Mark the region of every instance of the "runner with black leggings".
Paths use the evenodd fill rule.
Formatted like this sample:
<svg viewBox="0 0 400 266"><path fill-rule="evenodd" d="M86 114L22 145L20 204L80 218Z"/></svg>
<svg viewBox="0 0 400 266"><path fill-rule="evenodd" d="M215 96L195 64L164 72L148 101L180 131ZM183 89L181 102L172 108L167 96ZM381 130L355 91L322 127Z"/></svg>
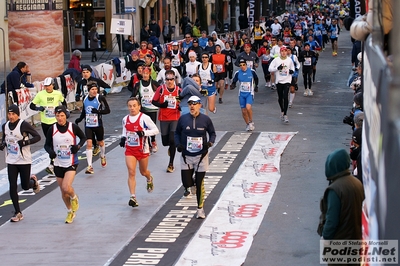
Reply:
<svg viewBox="0 0 400 266"><path fill-rule="evenodd" d="M9 184L9 192L15 211L14 216L11 218L10 222L18 222L24 218L19 205L19 198L17 190L17 185L18 173L20 176L22 189L25 190L33 189L34 193L40 192L40 188L36 176L31 175L31 169L32 159L30 145L40 141L41 137L30 124L19 118L19 109L17 105L11 105L8 110L7 116L9 121L2 126L2 130L3 134L0 146L0 150L6 149L6 159ZM33 137L29 139L28 134Z"/></svg>

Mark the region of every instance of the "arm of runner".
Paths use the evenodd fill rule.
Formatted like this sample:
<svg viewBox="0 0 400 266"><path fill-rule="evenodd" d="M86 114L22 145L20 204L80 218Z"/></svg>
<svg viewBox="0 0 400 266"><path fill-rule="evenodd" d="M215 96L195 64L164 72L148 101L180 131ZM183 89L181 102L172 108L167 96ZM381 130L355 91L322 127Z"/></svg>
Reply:
<svg viewBox="0 0 400 266"><path fill-rule="evenodd" d="M147 128L147 130L144 130L144 135L147 136L153 136L159 134L159 130L156 125L149 116L143 114L141 117L142 121L141 122L145 124Z"/></svg>
<svg viewBox="0 0 400 266"><path fill-rule="evenodd" d="M110 108L106 99L103 95L99 95L99 100L101 103L100 109L98 110L99 114L109 114L110 112Z"/></svg>
<svg viewBox="0 0 400 266"><path fill-rule="evenodd" d="M73 133L77 136L78 136L80 140L78 144L76 144L80 147L82 147L86 141L86 137L84 133L80 128L78 125L74 124L72 124Z"/></svg>
<svg viewBox="0 0 400 266"><path fill-rule="evenodd" d="M31 125L27 122L24 121L21 125L21 132L24 133L26 132L32 136L32 138L28 139L28 143L29 142L27 145L35 144L41 140L41 137L38 132L34 129L32 125Z"/></svg>

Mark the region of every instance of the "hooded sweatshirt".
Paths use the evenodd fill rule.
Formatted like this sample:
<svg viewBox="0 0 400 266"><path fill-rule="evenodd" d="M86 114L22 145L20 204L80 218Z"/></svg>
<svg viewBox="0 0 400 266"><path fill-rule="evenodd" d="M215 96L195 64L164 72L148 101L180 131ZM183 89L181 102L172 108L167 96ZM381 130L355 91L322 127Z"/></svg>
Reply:
<svg viewBox="0 0 400 266"><path fill-rule="evenodd" d="M362 238L361 227L361 221L362 203L365 197L363 187L360 181L350 174L349 168L350 164L350 157L346 150L342 149L335 151L328 155L325 165L325 175L330 184L326 190L320 204L321 208L320 226L322 226L322 235L324 239L351 239L358 240Z"/></svg>
<svg viewBox="0 0 400 266"><path fill-rule="evenodd" d="M182 91L180 94L181 101L180 104L181 107L188 107L187 100L192 96L197 96L201 99L202 107L205 108L206 104L206 96L202 95L200 92L201 86L196 83L192 78L188 77L187 77L183 79L182 87Z"/></svg>
<svg viewBox="0 0 400 266"><path fill-rule="evenodd" d="M219 39L216 31L213 31L211 34L211 35L214 39L214 35L213 37L214 34L217 36L215 40L214 41L215 44L219 44L221 48L221 50L224 50L225 49L225 45L221 39Z"/></svg>

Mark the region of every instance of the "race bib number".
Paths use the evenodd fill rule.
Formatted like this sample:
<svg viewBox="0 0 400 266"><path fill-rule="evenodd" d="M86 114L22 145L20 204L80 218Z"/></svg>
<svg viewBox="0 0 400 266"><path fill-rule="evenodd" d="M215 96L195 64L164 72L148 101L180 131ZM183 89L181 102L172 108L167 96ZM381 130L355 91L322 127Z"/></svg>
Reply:
<svg viewBox="0 0 400 266"><path fill-rule="evenodd" d="M165 101L163 102L168 101L168 105L167 108L172 109L176 109L176 97L171 95L167 95L169 96L165 96L164 100Z"/></svg>
<svg viewBox="0 0 400 266"><path fill-rule="evenodd" d="M321 32L322 31L319 30L315 31L315 35L318 36L322 35L321 34Z"/></svg>
<svg viewBox="0 0 400 266"><path fill-rule="evenodd" d="M83 85L83 90L85 96L88 92L88 88L87 85Z"/></svg>
<svg viewBox="0 0 400 266"><path fill-rule="evenodd" d="M58 159L63 160L70 160L71 154L70 147L66 145L59 145L57 151L57 155Z"/></svg>
<svg viewBox="0 0 400 266"><path fill-rule="evenodd" d="M152 97L149 95L143 95L141 101L142 106L145 107L153 107L152 102Z"/></svg>
<svg viewBox="0 0 400 266"><path fill-rule="evenodd" d="M311 57L306 57L304 63L305 66L311 66L312 62L312 61Z"/></svg>
<svg viewBox="0 0 400 266"><path fill-rule="evenodd" d="M17 155L19 151L19 146L17 142L15 141L9 141L8 145L7 146L8 154L15 155Z"/></svg>
<svg viewBox="0 0 400 266"><path fill-rule="evenodd" d="M221 64L216 64L216 68L218 73L224 72L223 71L223 65Z"/></svg>
<svg viewBox="0 0 400 266"><path fill-rule="evenodd" d="M254 65L253 61L246 61L247 67L249 68L253 68L253 63Z"/></svg>
<svg viewBox="0 0 400 266"><path fill-rule="evenodd" d="M230 64L232 61L232 59L230 55L227 55L227 60Z"/></svg>
<svg viewBox="0 0 400 266"><path fill-rule="evenodd" d="M201 151L203 148L203 141L202 137L187 137L187 145L186 147L187 151L193 153Z"/></svg>
<svg viewBox="0 0 400 266"><path fill-rule="evenodd" d="M271 59L270 55L264 54L262 57L262 62L267 62Z"/></svg>
<svg viewBox="0 0 400 266"><path fill-rule="evenodd" d="M126 145L132 147L136 147L140 146L139 136L138 136L136 132L127 132L127 138Z"/></svg>
<svg viewBox="0 0 400 266"><path fill-rule="evenodd" d="M96 114L86 114L86 126L89 127L97 127L99 126L98 119L98 115Z"/></svg>
<svg viewBox="0 0 400 266"><path fill-rule="evenodd" d="M240 85L240 91L243 92L250 92L251 88L251 83L249 82L242 82Z"/></svg>
<svg viewBox="0 0 400 266"><path fill-rule="evenodd" d="M290 37L285 37L284 42L285 40L285 42L287 45L290 41Z"/></svg>
<svg viewBox="0 0 400 266"><path fill-rule="evenodd" d="M45 116L48 118L54 118L55 116L55 111L54 113L55 107L46 107L45 110Z"/></svg>
<svg viewBox="0 0 400 266"><path fill-rule="evenodd" d="M178 59L173 59L171 63L173 64L171 65L175 67L180 66L180 60Z"/></svg>
<svg viewBox="0 0 400 266"><path fill-rule="evenodd" d="M284 76L288 76L288 70L289 69L285 68L280 71L280 75L286 77Z"/></svg>

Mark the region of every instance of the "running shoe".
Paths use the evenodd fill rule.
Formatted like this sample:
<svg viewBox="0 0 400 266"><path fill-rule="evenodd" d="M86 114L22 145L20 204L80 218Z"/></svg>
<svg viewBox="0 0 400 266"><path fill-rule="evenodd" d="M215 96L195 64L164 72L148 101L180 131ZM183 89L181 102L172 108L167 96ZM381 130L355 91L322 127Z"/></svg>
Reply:
<svg viewBox="0 0 400 266"><path fill-rule="evenodd" d="M189 188L185 188L184 193L184 197L186 197L190 196L191 192L190 192Z"/></svg>
<svg viewBox="0 0 400 266"><path fill-rule="evenodd" d="M205 219L206 217L205 213L203 208L199 208L197 209L196 218L199 219Z"/></svg>
<svg viewBox="0 0 400 266"><path fill-rule="evenodd" d="M152 150L153 153L155 153L159 150L158 149L156 141L152 141L154 142L151 142Z"/></svg>
<svg viewBox="0 0 400 266"><path fill-rule="evenodd" d="M313 96L313 93L311 89L309 89L308 92L308 96Z"/></svg>
<svg viewBox="0 0 400 266"><path fill-rule="evenodd" d="M74 213L79 209L79 200L77 195L75 193L75 198L71 199L70 198L71 208Z"/></svg>
<svg viewBox="0 0 400 266"><path fill-rule="evenodd" d="M222 98L219 98L219 104L222 104L223 103Z"/></svg>
<svg viewBox="0 0 400 266"><path fill-rule="evenodd" d="M190 193L193 195L196 195L197 191L197 188L195 184L194 187L193 185L190 189Z"/></svg>
<svg viewBox="0 0 400 266"><path fill-rule="evenodd" d="M287 115L284 115L284 123L289 123L289 120Z"/></svg>
<svg viewBox="0 0 400 266"><path fill-rule="evenodd" d="M166 171L169 173L173 173L174 171L174 166L171 164L169 164Z"/></svg>
<svg viewBox="0 0 400 266"><path fill-rule="evenodd" d="M255 127L254 122L250 122L249 125L249 130L252 131L256 128Z"/></svg>
<svg viewBox="0 0 400 266"><path fill-rule="evenodd" d="M283 122L284 120L284 115L282 111L280 118Z"/></svg>
<svg viewBox="0 0 400 266"><path fill-rule="evenodd" d="M101 165L104 169L107 165L107 163L105 155L104 157L101 157Z"/></svg>
<svg viewBox="0 0 400 266"><path fill-rule="evenodd" d="M54 167L51 163L45 170L47 173L54 176L55 175L54 171Z"/></svg>
<svg viewBox="0 0 400 266"><path fill-rule="evenodd" d="M16 213L11 217L10 222L18 222L22 220L23 220L24 217L23 216L21 212L17 212L19 213Z"/></svg>
<svg viewBox="0 0 400 266"><path fill-rule="evenodd" d="M71 211L67 213L67 216L65 220L65 223L70 224L72 223L76 215L75 212Z"/></svg>
<svg viewBox="0 0 400 266"><path fill-rule="evenodd" d="M37 177L35 175L31 175L31 178L34 182L34 184L32 188L34 193L36 194L40 192L40 186L38 182Z"/></svg>
<svg viewBox="0 0 400 266"><path fill-rule="evenodd" d="M304 93L303 94L306 98L308 95L308 89L305 89Z"/></svg>
<svg viewBox="0 0 400 266"><path fill-rule="evenodd" d="M133 207L137 207L139 206L137 201L136 198L136 197L131 196L129 201L128 204L129 206Z"/></svg>
<svg viewBox="0 0 400 266"><path fill-rule="evenodd" d="M215 114L216 114L217 110L216 106L213 111L211 112Z"/></svg>
<svg viewBox="0 0 400 266"><path fill-rule="evenodd" d="M289 103L288 107L291 108L292 106L292 102L289 102Z"/></svg>
<svg viewBox="0 0 400 266"><path fill-rule="evenodd" d="M271 90L276 90L276 85L274 84L271 85Z"/></svg>
<svg viewBox="0 0 400 266"><path fill-rule="evenodd" d="M267 82L265 85L265 87L269 87Z"/></svg>
<svg viewBox="0 0 400 266"><path fill-rule="evenodd" d="M100 152L100 147L99 146L95 146L93 150L93 154L92 152L93 156L97 156Z"/></svg>
<svg viewBox="0 0 400 266"><path fill-rule="evenodd" d="M152 192L154 188L153 177L151 176L149 177L151 178L150 181L147 181L147 185L146 188L148 193L151 193Z"/></svg>
<svg viewBox="0 0 400 266"><path fill-rule="evenodd" d="M250 127L248 123L246 126L246 130L245 128L246 131L250 131Z"/></svg>
<svg viewBox="0 0 400 266"><path fill-rule="evenodd" d="M92 166L88 166L86 169L85 174L94 174L94 170Z"/></svg>

